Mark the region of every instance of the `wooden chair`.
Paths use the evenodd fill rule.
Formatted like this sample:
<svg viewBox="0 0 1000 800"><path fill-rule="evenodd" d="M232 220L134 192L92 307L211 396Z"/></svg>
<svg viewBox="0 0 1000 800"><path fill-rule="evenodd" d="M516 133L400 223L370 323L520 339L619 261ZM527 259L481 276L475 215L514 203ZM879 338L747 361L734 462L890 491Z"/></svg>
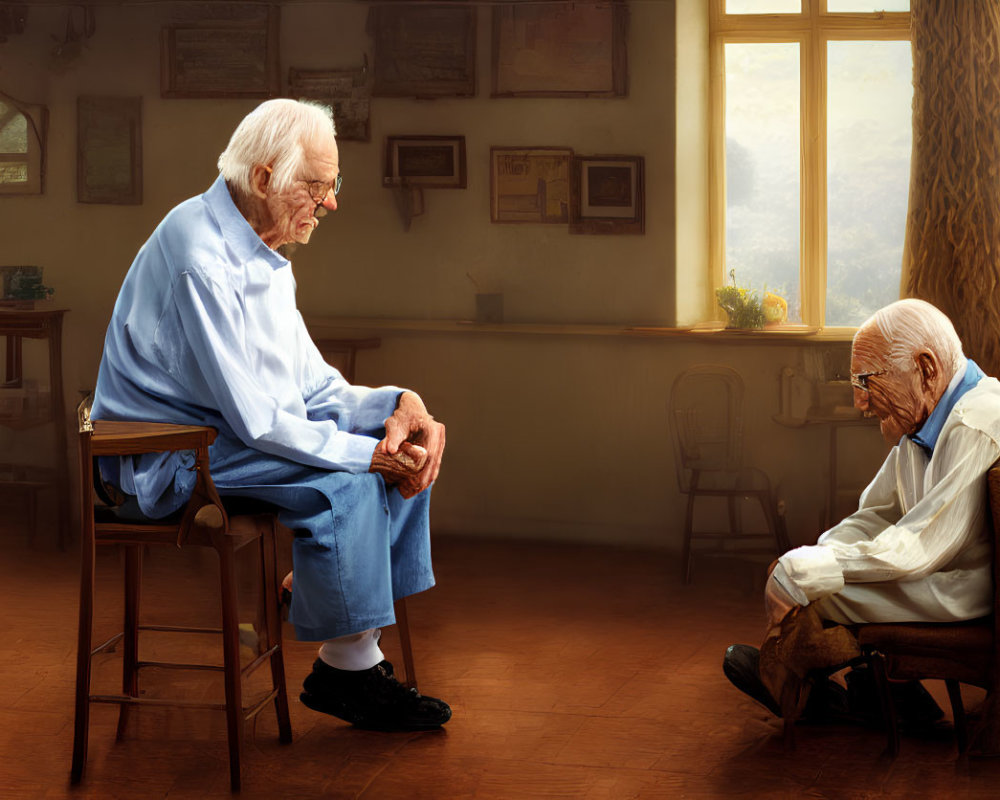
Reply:
<svg viewBox="0 0 1000 800"><path fill-rule="evenodd" d="M993 577L994 581L994 613L988 617L954 624L906 623L860 625L855 629L864 659L870 664L879 687L887 732L887 751L895 757L899 748L899 729L888 684L889 680L912 680L939 679L945 681L954 717L956 737L960 754L969 750L970 740L960 689L961 682L988 690L978 726L973 735L971 752L981 755L1000 755L1000 629L1000 550L996 545L996 532L1000 530L1000 461L986 473L990 513L986 516L994 539Z"/></svg>
<svg viewBox="0 0 1000 800"><path fill-rule="evenodd" d="M721 365L697 365L686 370L677 377L672 387L668 407L679 488L687 497L682 564L684 582L690 582L694 539L712 541L714 548L699 551L722 556L757 557L771 559L790 549L783 518L779 513L768 475L756 468L744 466L742 456L743 430L743 383L738 373L730 367ZM724 530L694 530L695 499L708 497L725 498L728 506L728 528ZM762 532L744 531L739 503L745 498L756 500L762 510L767 530Z"/></svg>
<svg viewBox="0 0 1000 800"><path fill-rule="evenodd" d="M275 557L275 515L259 513L230 517L211 480L207 449L217 435L212 428L137 422L90 421L87 401L78 409L81 480L82 552L74 733L71 779L74 784L82 780L87 756L90 703L119 704L118 736L125 734L130 706L170 706L218 709L226 712L231 786L234 791L240 789L240 760L244 723L273 701L277 716L280 742L289 743L292 738L285 679ZM139 611L143 548L150 545L193 546L213 548L219 557L222 624L220 629L193 628L139 624ZM101 456L116 456L169 451L195 451L196 485L191 499L182 513L166 520L137 519L94 502L94 460ZM125 550L125 599L124 630L96 647L92 647L96 545L118 545ZM146 698L139 695L139 670L148 666L214 670L224 672L225 703L209 703ZM259 548L263 605L263 643L257 656L241 670L235 562L237 552L250 544ZM147 630L222 634L223 666L139 661L138 632ZM121 694L91 694L91 662L94 655L112 649L121 640L123 653ZM242 678L266 663L270 665L272 690L250 708L243 708Z"/></svg>

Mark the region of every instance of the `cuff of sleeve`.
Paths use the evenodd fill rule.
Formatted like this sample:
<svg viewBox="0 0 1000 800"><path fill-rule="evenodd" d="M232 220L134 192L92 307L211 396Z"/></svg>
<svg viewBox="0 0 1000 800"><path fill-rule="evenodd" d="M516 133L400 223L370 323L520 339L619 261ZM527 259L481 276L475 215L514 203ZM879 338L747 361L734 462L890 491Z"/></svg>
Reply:
<svg viewBox="0 0 1000 800"><path fill-rule="evenodd" d="M794 548L786 553L778 560L787 575L790 586L785 587L793 596L800 593L809 601L838 592L844 587L843 572L831 548L817 545Z"/></svg>

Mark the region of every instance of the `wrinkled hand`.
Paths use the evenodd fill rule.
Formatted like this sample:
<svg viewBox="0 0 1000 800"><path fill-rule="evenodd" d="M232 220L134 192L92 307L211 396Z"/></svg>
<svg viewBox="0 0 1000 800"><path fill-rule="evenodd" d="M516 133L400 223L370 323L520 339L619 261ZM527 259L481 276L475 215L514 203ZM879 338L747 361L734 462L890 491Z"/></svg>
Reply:
<svg viewBox="0 0 1000 800"><path fill-rule="evenodd" d="M388 483L397 485L404 498L412 497L429 486L438 477L445 444L445 426L434 420L427 410L419 396L411 392L403 392L395 412L385 422L386 436L376 448L369 471L381 473Z"/></svg>

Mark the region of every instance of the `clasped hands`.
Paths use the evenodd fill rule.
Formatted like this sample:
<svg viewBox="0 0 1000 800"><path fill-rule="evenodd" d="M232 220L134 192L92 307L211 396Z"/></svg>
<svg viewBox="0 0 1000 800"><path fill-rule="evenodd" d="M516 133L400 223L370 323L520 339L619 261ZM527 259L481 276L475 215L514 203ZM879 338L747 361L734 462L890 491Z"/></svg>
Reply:
<svg viewBox="0 0 1000 800"><path fill-rule="evenodd" d="M385 422L386 436L376 446L369 471L381 474L388 485L395 485L404 498L411 498L426 488L438 477L445 444L445 426L435 420L428 412L419 396L412 392L404 392L400 397L396 410Z"/></svg>

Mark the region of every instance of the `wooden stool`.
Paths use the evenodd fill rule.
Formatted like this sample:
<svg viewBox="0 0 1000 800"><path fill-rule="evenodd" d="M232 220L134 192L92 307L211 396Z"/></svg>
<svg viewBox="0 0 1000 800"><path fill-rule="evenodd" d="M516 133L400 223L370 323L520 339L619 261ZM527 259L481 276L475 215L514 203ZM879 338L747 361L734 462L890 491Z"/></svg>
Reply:
<svg viewBox="0 0 1000 800"><path fill-rule="evenodd" d="M244 724L273 700L277 716L280 742L287 743L292 739L284 671L275 546L276 518L268 512L229 517L216 491L208 470L208 447L217 435L212 428L137 422L90 421L86 402L80 406L80 440L82 545L81 586L76 687L74 742L71 781L78 784L83 775L87 754L90 703L119 703L118 736L126 730L129 707L137 705L219 709L226 711L231 785L234 792L240 788L240 759ZM214 548L219 558L223 625L218 629L139 624L140 586L143 548L148 545L194 546ZM187 450L195 452L196 486L187 507L174 518L163 520L136 519L117 510L92 503L95 457ZM92 644L96 545L118 544L125 549L125 609L123 630L95 648ZM261 592L264 604L264 644L256 658L241 671L235 559L237 551L252 543L259 547ZM139 694L139 672L147 665L224 672L225 703L211 703L142 698ZM223 634L223 666L138 661L138 635L141 630ZM123 645L122 694L90 694L92 657L121 641ZM272 690L250 708L243 708L242 678L267 662L271 666Z"/></svg>

